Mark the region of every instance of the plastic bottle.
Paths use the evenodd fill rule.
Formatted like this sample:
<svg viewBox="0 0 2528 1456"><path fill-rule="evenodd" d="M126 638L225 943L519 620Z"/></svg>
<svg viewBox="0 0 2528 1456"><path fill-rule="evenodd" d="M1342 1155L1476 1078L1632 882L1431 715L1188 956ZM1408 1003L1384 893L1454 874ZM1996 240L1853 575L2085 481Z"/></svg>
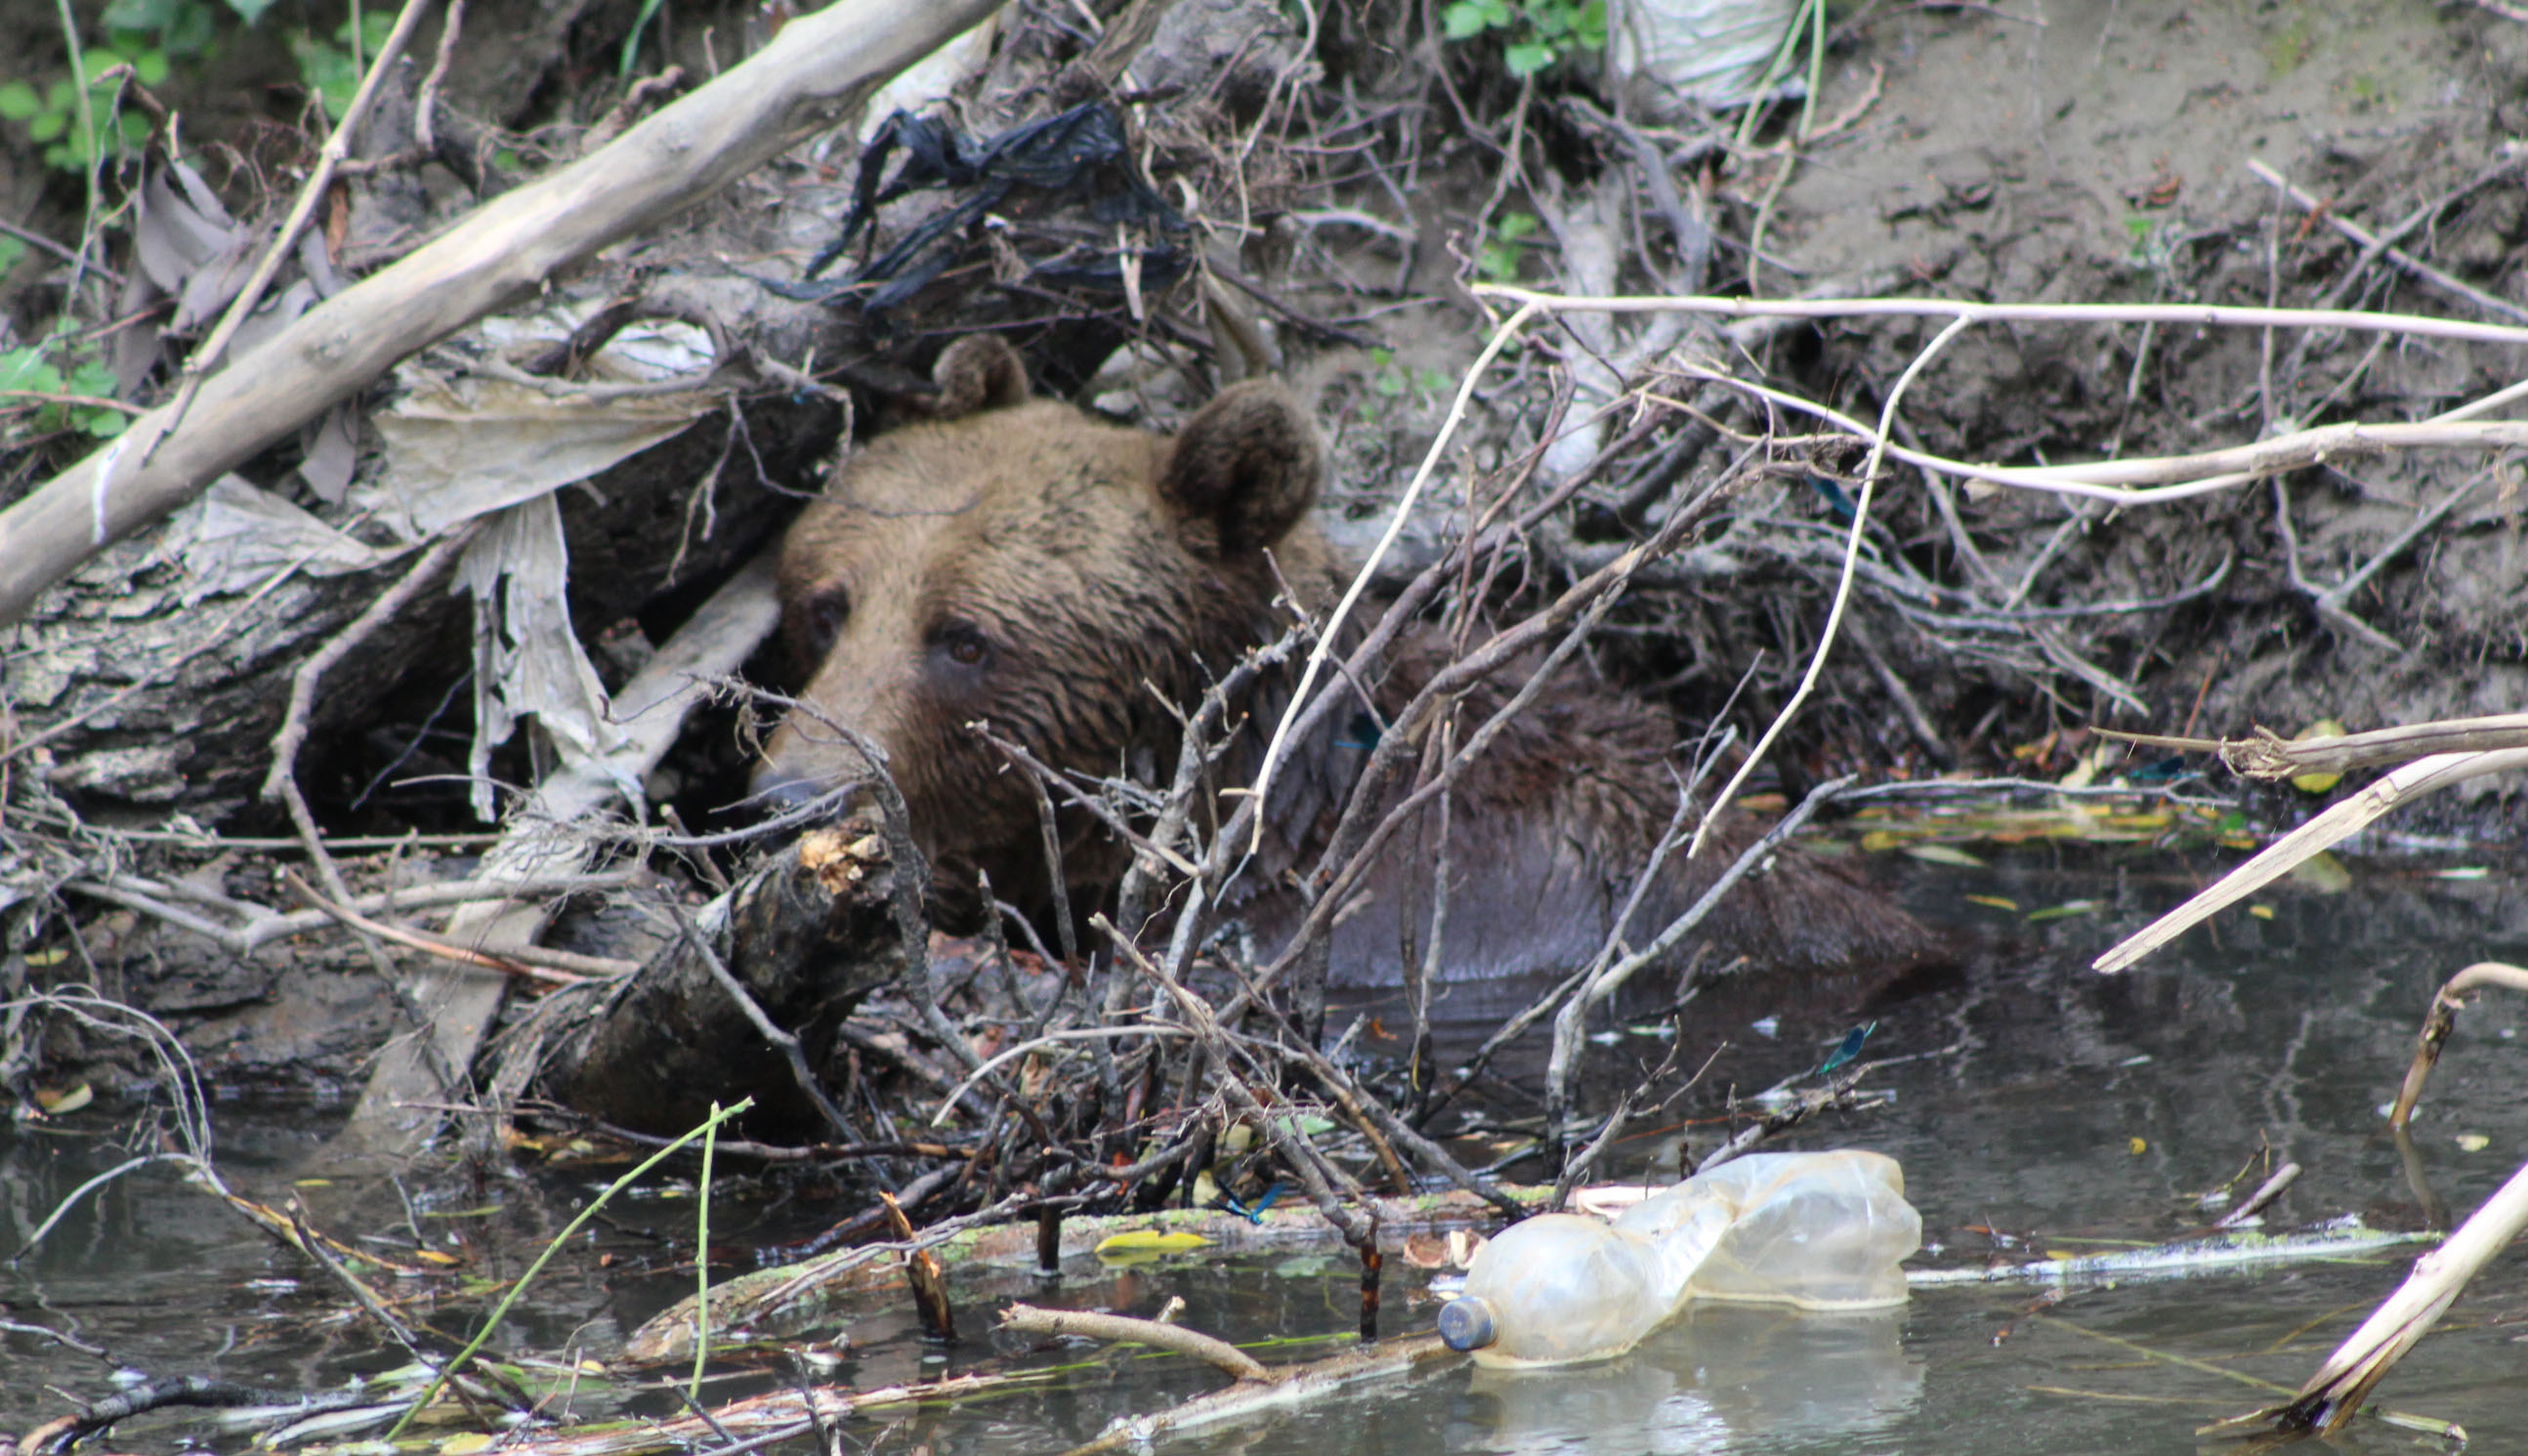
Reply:
<svg viewBox="0 0 2528 1456"><path fill-rule="evenodd" d="M1885 1155L1842 1149L1822 1154L1754 1154L1680 1183L1627 1211L1610 1223L1580 1215L1545 1215L1512 1225L1476 1254L1462 1295L1442 1309L1439 1327L1447 1343L1490 1365L1558 1365L1620 1355L1676 1315L1689 1298L1784 1304L1812 1310L1857 1310L1902 1304L1907 1290L1900 1263L1920 1245L1920 1218L1904 1199L1901 1168Z"/></svg>

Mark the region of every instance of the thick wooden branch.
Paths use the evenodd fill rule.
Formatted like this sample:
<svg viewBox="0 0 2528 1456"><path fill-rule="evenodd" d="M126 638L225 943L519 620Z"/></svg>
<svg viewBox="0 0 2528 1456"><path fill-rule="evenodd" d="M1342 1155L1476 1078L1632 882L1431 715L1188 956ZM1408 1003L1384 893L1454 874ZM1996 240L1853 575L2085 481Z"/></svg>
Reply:
<svg viewBox="0 0 2528 1456"><path fill-rule="evenodd" d="M92 552L183 505L211 481L371 383L398 360L547 283L558 272L708 196L807 135L838 123L887 79L999 7L999 0L840 0L790 23L764 50L583 160L480 207L437 240L307 312L274 339L207 380L179 421L167 405L139 418L119 438L0 514L0 625L21 618L37 597Z"/></svg>

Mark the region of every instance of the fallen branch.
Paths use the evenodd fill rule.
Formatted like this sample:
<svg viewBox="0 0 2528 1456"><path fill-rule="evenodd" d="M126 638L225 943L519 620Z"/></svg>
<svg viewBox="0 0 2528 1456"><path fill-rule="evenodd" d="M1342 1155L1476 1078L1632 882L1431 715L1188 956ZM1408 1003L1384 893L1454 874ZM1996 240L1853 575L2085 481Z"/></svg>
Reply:
<svg viewBox="0 0 2528 1456"><path fill-rule="evenodd" d="M2446 1041L2454 1028L2455 1014L2470 992L2489 986L2501 986L2528 994L2528 968L2487 961L2465 966L2438 990L2417 1040L2417 1046L2390 1118L2392 1128L2403 1132Z"/></svg>
<svg viewBox="0 0 2528 1456"><path fill-rule="evenodd" d="M2508 714L2435 721L2322 739L2290 741L2260 727L2239 739L2206 739L2159 736L2096 729L2099 736L2142 746L2185 752L2216 752L2235 773L2269 781L2321 772L2340 772L2388 763L2409 762L2426 755L2528 748L2528 714Z"/></svg>
<svg viewBox="0 0 2528 1456"><path fill-rule="evenodd" d="M1370 1380L1389 1381L1410 1377L1426 1365L1464 1358L1447 1347L1435 1333L1366 1347L1283 1372L1280 1378L1268 1384L1243 1383L1186 1402L1168 1412L1117 1419L1094 1440L1071 1450L1066 1456L1144 1449L1201 1428L1255 1420L1333 1393L1345 1386Z"/></svg>
<svg viewBox="0 0 2528 1456"><path fill-rule="evenodd" d="M2467 779L2528 765L2528 748L2478 753L2435 754L2412 762L2322 811L2174 910L2095 959L2093 968L2106 973L2126 969L2178 935L2264 886L2407 801Z"/></svg>
<svg viewBox="0 0 2528 1456"><path fill-rule="evenodd" d="M1000 1327L1018 1332L1084 1337L1111 1342L1133 1342L1201 1360L1241 1382L1275 1383L1277 1378L1251 1356L1219 1338L1182 1326L1122 1316L1080 1311L1045 1309L1016 1302L1001 1315Z"/></svg>
<svg viewBox="0 0 2528 1456"><path fill-rule="evenodd" d="M764 50L583 160L483 205L439 239L306 313L251 355L207 378L179 426L172 405L150 411L115 440L0 514L0 624L14 621L87 555L182 505L206 484L367 386L401 358L544 285L569 267L703 199L809 134L837 124L888 78L998 7L998 0L841 0L785 26Z"/></svg>
<svg viewBox="0 0 2528 1456"><path fill-rule="evenodd" d="M2472 1277L2528 1226L2528 1165L2523 1165L2490 1200L2435 1250L2418 1259L2409 1277L2321 1366L2291 1403L2222 1422L2206 1430L2234 1430L2253 1424L2285 1432L2332 1433L2358 1412L2383 1375L2434 1326Z"/></svg>

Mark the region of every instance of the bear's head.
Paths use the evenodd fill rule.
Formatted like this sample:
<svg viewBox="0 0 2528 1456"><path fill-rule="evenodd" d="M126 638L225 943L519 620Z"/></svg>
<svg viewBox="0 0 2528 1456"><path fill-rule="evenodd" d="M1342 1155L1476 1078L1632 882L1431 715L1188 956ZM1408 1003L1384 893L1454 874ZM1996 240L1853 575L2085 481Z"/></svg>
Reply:
<svg viewBox="0 0 2528 1456"><path fill-rule="evenodd" d="M949 346L934 370L940 392L926 420L891 431L846 458L786 537L779 563L783 641L801 682L800 702L769 739L755 788L775 803L797 803L867 778L861 757L827 723L845 724L878 745L906 801L914 839L934 864L934 899L947 924L978 919L974 870L988 872L995 894L1034 912L1052 897L1035 788L969 724L981 723L1065 775L1164 778L1175 770L1182 709L1290 618L1276 603L1286 580L1313 598L1332 571L1327 546L1308 515L1324 470L1324 449L1302 408L1278 385L1254 381L1228 389L1172 438L1105 423L1065 403L1031 397L1023 363L1000 338L975 335ZM1122 877L1128 855L1076 809L1059 815L1065 881L1075 901L1092 903Z"/></svg>

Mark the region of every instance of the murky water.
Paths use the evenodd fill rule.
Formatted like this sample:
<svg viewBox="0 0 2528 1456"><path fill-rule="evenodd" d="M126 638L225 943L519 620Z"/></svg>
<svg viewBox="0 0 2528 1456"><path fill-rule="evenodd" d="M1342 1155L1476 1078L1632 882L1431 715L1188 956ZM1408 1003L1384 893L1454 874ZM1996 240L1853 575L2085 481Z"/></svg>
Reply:
<svg viewBox="0 0 2528 1456"><path fill-rule="evenodd" d="M2209 1220L2202 1198L2274 1154L2305 1169L2271 1218L2285 1227L2355 1212L2384 1226L2417 1226L2433 1199L2463 1218L2528 1155L2528 1004L2488 996L2463 1018L2416 1124L2411 1169L2382 1123L2433 985L2470 960L2528 956L2528 899L2507 866L2482 878L2436 878L2446 864L2356 862L2350 886L2330 894L2288 887L2120 978L2092 976L2087 957L2191 890L2214 865L2025 852L1986 868L1923 871L1912 888L1919 904L1986 933L1988 946L1963 973L1893 1003L1858 1012L1810 996L1760 1030L1764 1009L1735 997L1700 1008L1693 1034L1729 1039L1706 1085L1756 1088L1813 1066L1855 1018L1878 1020L1867 1056L1914 1058L1870 1078L1893 1103L1801 1130L1782 1147L1872 1147L1900 1159L1939 1263L2104 1249L2183 1235ZM2047 1305L2031 1287L1928 1288L1886 1317L1817 1318L1743 1309L1700 1309L1628 1358L1581 1370L1509 1377L1457 1366L1324 1402L1272 1424L1183 1444L1256 1453L1497 1452L2141 1452L2190 1448L2198 1424L2281 1400L2401 1276L2411 1252L2358 1261L2078 1289ZM0 1432L69 1410L45 1385L94 1398L116 1364L307 1391L401 1362L341 1309L327 1279L161 1169L116 1181L0 1276L0 1320L61 1330L107 1352L97 1359L26 1332L0 1331ZM968 1371L1068 1365L1058 1382L946 1408L900 1410L853 1426L854 1440L946 1452L1052 1452L1090 1438L1114 1416L1159 1411L1223 1381L1177 1358L1021 1347L981 1331L1005 1297L1147 1315L1183 1295L1186 1323L1242 1341L1280 1338L1268 1361L1327 1352L1357 1323L1356 1272L1341 1252L1255 1260L1186 1260L1119 1273L1076 1260L1058 1284L1008 1276L974 1287L961 1314L969 1338L940 1360L892 1302L851 1323L852 1360L829 1378L865 1387ZM2463 1424L2484 1450L2528 1443L2528 1266L2514 1253L2498 1262L2379 1392L2387 1406ZM656 1195L629 1203L546 1278L511 1346L606 1354L639 1319L691 1290L691 1273L670 1273L691 1204ZM517 1270L598 1176L556 1176L419 1200L409 1223L488 1276ZM91 1111L53 1130L0 1133L0 1239L13 1251L71 1187L126 1157L111 1117ZM223 1168L276 1198L333 1112L220 1107ZM713 1244L729 1249L849 1211L723 1203ZM1636 1007L1598 1054L1608 1086L1666 1052ZM1389 1326L1429 1327L1428 1274L1390 1261ZM1723 1134L1701 1089L1682 1105L1697 1153ZM172 1449L180 1427L133 1425L116 1449ZM2423 1439L2371 1424L2350 1448L2411 1450ZM462 1300L419 1314L455 1329L483 1307ZM410 1244L398 1201L365 1199ZM760 1373L714 1384L727 1395L783 1378ZM344 1189L299 1188L320 1219ZM663 1395L635 1398L635 1409L671 1413ZM1470 992L1451 1008L1490 1024Z"/></svg>

